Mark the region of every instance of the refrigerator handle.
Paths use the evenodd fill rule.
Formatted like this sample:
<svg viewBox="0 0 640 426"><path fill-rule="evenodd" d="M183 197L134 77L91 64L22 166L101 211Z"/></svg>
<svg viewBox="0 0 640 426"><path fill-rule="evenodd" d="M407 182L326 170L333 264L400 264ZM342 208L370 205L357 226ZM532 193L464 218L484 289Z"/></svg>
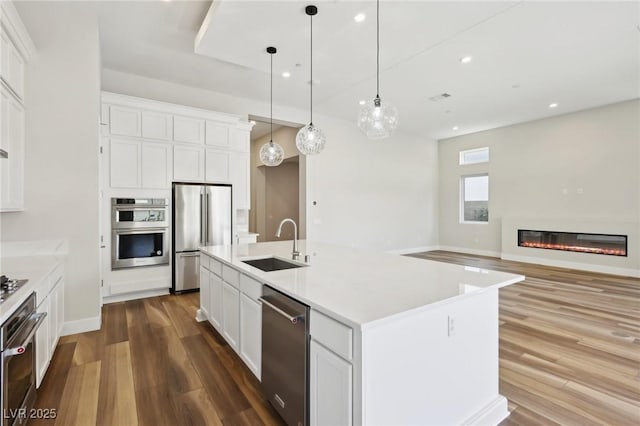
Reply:
<svg viewBox="0 0 640 426"><path fill-rule="evenodd" d="M202 246L206 245L206 239L204 235L204 230L203 221L206 220L205 211L204 194L200 193L200 212L201 216L200 223L200 245Z"/></svg>
<svg viewBox="0 0 640 426"><path fill-rule="evenodd" d="M206 241L208 239L209 235L209 195L208 191L205 195L205 208L206 210L204 218L205 218L205 241L207 245L208 245L208 241Z"/></svg>

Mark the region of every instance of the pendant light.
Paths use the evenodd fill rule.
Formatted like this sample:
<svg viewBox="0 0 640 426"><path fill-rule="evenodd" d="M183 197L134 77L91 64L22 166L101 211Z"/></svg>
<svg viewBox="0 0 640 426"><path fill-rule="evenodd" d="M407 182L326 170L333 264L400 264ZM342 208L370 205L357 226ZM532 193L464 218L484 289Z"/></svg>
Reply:
<svg viewBox="0 0 640 426"><path fill-rule="evenodd" d="M377 35L376 44L376 65L377 69L376 82L376 96L372 102L368 102L363 105L360 110L358 120L358 126L365 135L370 139L383 139L389 137L397 127L398 121L398 112L395 106L387 102L383 103L379 95L380 65L379 56L380 58L379 13L379 0L377 0L376 3L377 10L376 31Z"/></svg>
<svg viewBox="0 0 640 426"><path fill-rule="evenodd" d="M322 151L326 143L326 138L323 131L313 124L313 38L313 29L312 24L313 20L313 16L317 14L317 7L313 5L310 5L305 8L305 12L310 18L311 37L310 38L310 79L309 83L310 87L310 123L299 130L296 137L296 145L301 154L308 155L316 154Z"/></svg>
<svg viewBox="0 0 640 426"><path fill-rule="evenodd" d="M280 165L284 159L284 149L278 144L273 142L273 56L277 51L276 47L267 47L266 52L269 53L271 59L270 78L270 141L262 146L259 153L260 159L264 165L272 167Z"/></svg>

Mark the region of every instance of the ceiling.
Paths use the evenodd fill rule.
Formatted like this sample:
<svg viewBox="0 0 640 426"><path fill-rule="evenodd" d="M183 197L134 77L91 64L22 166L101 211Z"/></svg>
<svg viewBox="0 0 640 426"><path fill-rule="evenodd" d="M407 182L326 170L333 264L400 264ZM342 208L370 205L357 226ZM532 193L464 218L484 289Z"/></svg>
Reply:
<svg viewBox="0 0 640 426"><path fill-rule="evenodd" d="M381 98L398 106L401 130L427 137L441 139L640 97L640 2L489 2L381 1ZM98 5L103 67L254 99L269 101L269 55L263 50L271 44L279 49L274 59L274 104L308 109L309 53L309 19L304 13L305 1L268 1L216 0L212 7L211 1L102 2ZM319 10L314 22L314 112L356 121L358 101L375 97L375 1L316 1ZM429 98L446 92L452 96L435 102ZM352 18L358 13L366 13L366 19L359 24ZM474 59L466 65L459 60L468 54ZM290 79L281 78L281 71L291 71Z"/></svg>

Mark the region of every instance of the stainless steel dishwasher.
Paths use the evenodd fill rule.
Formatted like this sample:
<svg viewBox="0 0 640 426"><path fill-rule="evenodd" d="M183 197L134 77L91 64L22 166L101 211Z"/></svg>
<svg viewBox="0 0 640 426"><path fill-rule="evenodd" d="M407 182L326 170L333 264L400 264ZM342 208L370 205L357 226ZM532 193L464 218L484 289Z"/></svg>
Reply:
<svg viewBox="0 0 640 426"><path fill-rule="evenodd" d="M268 286L263 285L262 309L262 389L269 401L288 425L293 426L302 426L309 424L308 413L308 374L309 352L309 329L308 325L309 307L287 296Z"/></svg>

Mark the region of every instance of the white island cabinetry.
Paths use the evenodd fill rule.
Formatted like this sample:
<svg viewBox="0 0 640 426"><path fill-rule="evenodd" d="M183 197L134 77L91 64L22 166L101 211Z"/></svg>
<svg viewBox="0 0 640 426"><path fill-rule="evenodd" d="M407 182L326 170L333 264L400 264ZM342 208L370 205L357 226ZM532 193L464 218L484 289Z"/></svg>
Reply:
<svg viewBox="0 0 640 426"><path fill-rule="evenodd" d="M346 248L308 241L300 241L299 249L303 255L310 255L311 262L304 267L266 272L245 264L242 260L273 256L290 259L291 241L201 248L201 255L257 283L266 284L310 307L309 326L309 416L311 425L414 424L463 424L496 425L508 416L507 400L498 393L498 289L523 280L523 276L418 259ZM253 347L243 341L253 333L246 331L243 321L255 320L257 312L243 308L244 292L240 285L240 356L251 369L246 351ZM223 312L227 307L223 299Z"/></svg>
<svg viewBox="0 0 640 426"><path fill-rule="evenodd" d="M262 293L262 284L235 269L201 253L201 266L200 275L201 287L200 291L201 307L196 318L200 321L208 320L211 324L239 355L256 377L260 380L261 358L261 305L258 300Z"/></svg>

